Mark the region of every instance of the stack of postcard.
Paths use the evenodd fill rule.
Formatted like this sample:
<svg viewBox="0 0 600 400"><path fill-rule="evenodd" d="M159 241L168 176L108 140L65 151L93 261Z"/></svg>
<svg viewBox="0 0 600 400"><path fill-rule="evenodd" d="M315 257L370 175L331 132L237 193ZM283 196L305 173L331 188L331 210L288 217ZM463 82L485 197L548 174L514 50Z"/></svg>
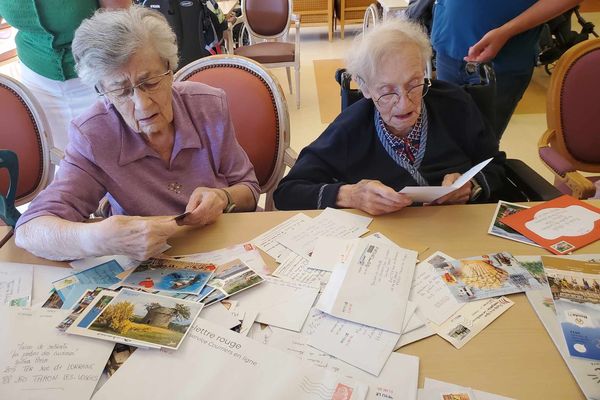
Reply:
<svg viewBox="0 0 600 400"><path fill-rule="evenodd" d="M190 327L202 309L203 304L124 288L118 292L109 290L96 290L86 293L76 305L72 313L56 327L61 330L71 334L113 341L140 347L177 349L185 337Z"/></svg>

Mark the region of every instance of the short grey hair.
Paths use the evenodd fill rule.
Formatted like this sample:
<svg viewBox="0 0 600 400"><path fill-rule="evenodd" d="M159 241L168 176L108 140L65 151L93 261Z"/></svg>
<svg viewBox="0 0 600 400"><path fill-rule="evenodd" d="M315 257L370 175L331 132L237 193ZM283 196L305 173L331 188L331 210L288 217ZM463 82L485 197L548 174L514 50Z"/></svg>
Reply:
<svg viewBox="0 0 600 400"><path fill-rule="evenodd" d="M398 51L409 43L417 46L421 55L424 70L427 63L432 57L432 51L429 39L423 27L417 23L398 18L393 18L384 22L379 23L363 34L355 37L352 50L348 55L346 60L347 70L362 89L364 84L370 82L377 76L378 65L383 58Z"/></svg>
<svg viewBox="0 0 600 400"><path fill-rule="evenodd" d="M91 18L84 20L75 33L72 45L72 49L78 75L84 83L93 86L127 63L138 50L151 45L163 60L169 64L169 68L173 70L177 68L178 60L178 50L176 36L163 15L146 7L133 5L127 9L98 10Z"/></svg>

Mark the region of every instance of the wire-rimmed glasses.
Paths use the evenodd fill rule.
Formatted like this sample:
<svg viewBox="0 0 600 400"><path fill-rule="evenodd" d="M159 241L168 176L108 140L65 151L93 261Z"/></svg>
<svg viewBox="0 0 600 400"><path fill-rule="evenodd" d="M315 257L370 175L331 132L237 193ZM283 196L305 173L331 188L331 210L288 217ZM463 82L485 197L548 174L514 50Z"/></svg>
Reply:
<svg viewBox="0 0 600 400"><path fill-rule="evenodd" d="M431 86L431 81L429 78L425 78L423 83L412 87L407 90L400 93L394 92L387 93L382 95L374 101L379 105L379 106L386 109L394 107L400 100L401 96L406 96L414 105L427 94L429 89Z"/></svg>

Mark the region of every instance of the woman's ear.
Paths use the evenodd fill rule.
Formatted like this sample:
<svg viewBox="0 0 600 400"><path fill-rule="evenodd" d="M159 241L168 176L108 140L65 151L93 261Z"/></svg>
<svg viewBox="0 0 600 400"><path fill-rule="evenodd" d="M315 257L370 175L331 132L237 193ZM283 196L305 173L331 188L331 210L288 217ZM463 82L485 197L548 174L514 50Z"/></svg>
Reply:
<svg viewBox="0 0 600 400"><path fill-rule="evenodd" d="M368 99L372 97L372 96L365 81L361 77L357 76L353 77L354 80L357 84L360 90L364 97Z"/></svg>

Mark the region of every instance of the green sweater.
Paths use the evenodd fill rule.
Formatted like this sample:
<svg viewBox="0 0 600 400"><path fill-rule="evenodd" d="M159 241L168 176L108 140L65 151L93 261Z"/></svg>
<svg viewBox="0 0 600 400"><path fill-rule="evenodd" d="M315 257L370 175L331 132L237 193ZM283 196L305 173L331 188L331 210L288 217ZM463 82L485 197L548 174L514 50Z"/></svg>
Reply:
<svg viewBox="0 0 600 400"><path fill-rule="evenodd" d="M98 0L0 0L0 15L10 24L18 30L15 42L19 58L28 68L41 75L50 79L62 81L78 77L75 71L75 64L71 50L71 44L75 31L84 19L90 17L98 7Z"/></svg>

